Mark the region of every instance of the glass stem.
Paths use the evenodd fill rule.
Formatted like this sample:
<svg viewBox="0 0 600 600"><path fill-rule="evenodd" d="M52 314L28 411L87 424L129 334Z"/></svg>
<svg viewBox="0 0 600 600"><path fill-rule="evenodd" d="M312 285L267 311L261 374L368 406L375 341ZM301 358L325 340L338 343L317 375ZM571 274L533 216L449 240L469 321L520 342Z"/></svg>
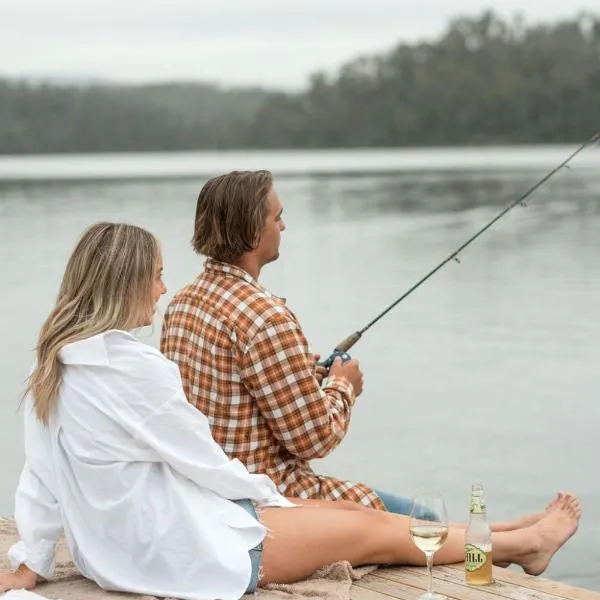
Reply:
<svg viewBox="0 0 600 600"><path fill-rule="evenodd" d="M430 597L433 593L432 580L432 571L433 557L434 553L430 552L426 553L427 562L428 580L428 594Z"/></svg>

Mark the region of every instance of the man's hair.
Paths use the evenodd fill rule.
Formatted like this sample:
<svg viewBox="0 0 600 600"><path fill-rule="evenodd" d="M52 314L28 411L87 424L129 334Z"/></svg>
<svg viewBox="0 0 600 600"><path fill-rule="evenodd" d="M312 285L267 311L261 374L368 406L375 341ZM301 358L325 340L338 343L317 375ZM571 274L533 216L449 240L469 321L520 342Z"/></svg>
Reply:
<svg viewBox="0 0 600 600"><path fill-rule="evenodd" d="M206 182L198 196L192 245L197 253L225 262L233 262L243 254L256 248L259 242L261 233L266 221L268 210L267 196L273 184L272 174L264 169L257 171L235 171L215 177Z"/></svg>

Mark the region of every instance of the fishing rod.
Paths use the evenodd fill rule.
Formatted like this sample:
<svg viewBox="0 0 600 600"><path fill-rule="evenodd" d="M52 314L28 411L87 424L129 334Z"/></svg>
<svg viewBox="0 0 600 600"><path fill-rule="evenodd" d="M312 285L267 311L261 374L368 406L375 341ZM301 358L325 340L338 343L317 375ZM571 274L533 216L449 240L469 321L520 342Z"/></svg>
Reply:
<svg viewBox="0 0 600 600"><path fill-rule="evenodd" d="M337 357L341 357L343 363L351 358L347 352L362 336L369 329L397 305L412 293L449 262L454 260L459 263L458 254L462 251L517 205L526 206L524 202L531 194L543 185L562 169L566 167L573 158L588 147L600 140L600 131L583 143L561 163L547 174L515 201L509 205L440 263L423 277L361 329L352 333L336 346L333 352L321 365L329 368Z"/></svg>

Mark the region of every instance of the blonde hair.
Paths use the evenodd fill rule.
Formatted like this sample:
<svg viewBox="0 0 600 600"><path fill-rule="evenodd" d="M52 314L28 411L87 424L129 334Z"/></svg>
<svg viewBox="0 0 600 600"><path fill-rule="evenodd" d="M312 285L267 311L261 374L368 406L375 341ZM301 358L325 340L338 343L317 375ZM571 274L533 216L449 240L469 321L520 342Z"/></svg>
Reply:
<svg viewBox="0 0 600 600"><path fill-rule="evenodd" d="M268 210L267 196L273 185L273 176L268 170L258 171L235 171L210 179L203 187L198 197L192 245L196 252L225 262L231 262L237 259L243 254L256 248L266 221Z"/></svg>
<svg viewBox="0 0 600 600"><path fill-rule="evenodd" d="M132 225L104 222L91 225L84 233L77 244L67 264L55 306L41 328L36 349L37 365L28 380L24 396L32 392L36 415L43 424L47 425L51 414L56 405L62 378L62 366L58 355L63 346L112 329L128 330L140 326L149 307L149 298L158 258L159 246L157 239L146 230Z"/></svg>

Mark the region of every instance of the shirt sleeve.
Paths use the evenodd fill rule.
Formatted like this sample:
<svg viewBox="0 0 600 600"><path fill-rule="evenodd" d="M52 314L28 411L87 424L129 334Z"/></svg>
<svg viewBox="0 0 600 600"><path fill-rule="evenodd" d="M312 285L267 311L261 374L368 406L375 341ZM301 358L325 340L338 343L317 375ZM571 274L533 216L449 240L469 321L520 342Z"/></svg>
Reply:
<svg viewBox="0 0 600 600"><path fill-rule="evenodd" d="M242 359L241 378L255 399L274 436L291 454L307 460L325 457L341 442L347 431L355 398L353 387L346 378L329 376L320 387L314 373L314 361L305 338L296 322L284 314L278 314L271 317L252 339Z"/></svg>
<svg viewBox="0 0 600 600"><path fill-rule="evenodd" d="M53 575L55 563L55 548L63 529L62 516L60 506L51 490L52 474L50 435L48 428L39 422L34 412L31 399L25 401L25 446L26 462L21 475L15 497L15 519L21 540L9 549L8 554L12 567L16 568L23 563L40 576L47 579Z"/></svg>
<svg viewBox="0 0 600 600"><path fill-rule="evenodd" d="M294 506L280 495L271 479L265 475L250 474L242 463L236 459L230 460L213 438L206 417L199 411L188 403L182 390L147 417L136 432L136 437L151 447L167 463L176 471L202 487L208 488L225 498L232 500L248 498L266 506Z"/></svg>

